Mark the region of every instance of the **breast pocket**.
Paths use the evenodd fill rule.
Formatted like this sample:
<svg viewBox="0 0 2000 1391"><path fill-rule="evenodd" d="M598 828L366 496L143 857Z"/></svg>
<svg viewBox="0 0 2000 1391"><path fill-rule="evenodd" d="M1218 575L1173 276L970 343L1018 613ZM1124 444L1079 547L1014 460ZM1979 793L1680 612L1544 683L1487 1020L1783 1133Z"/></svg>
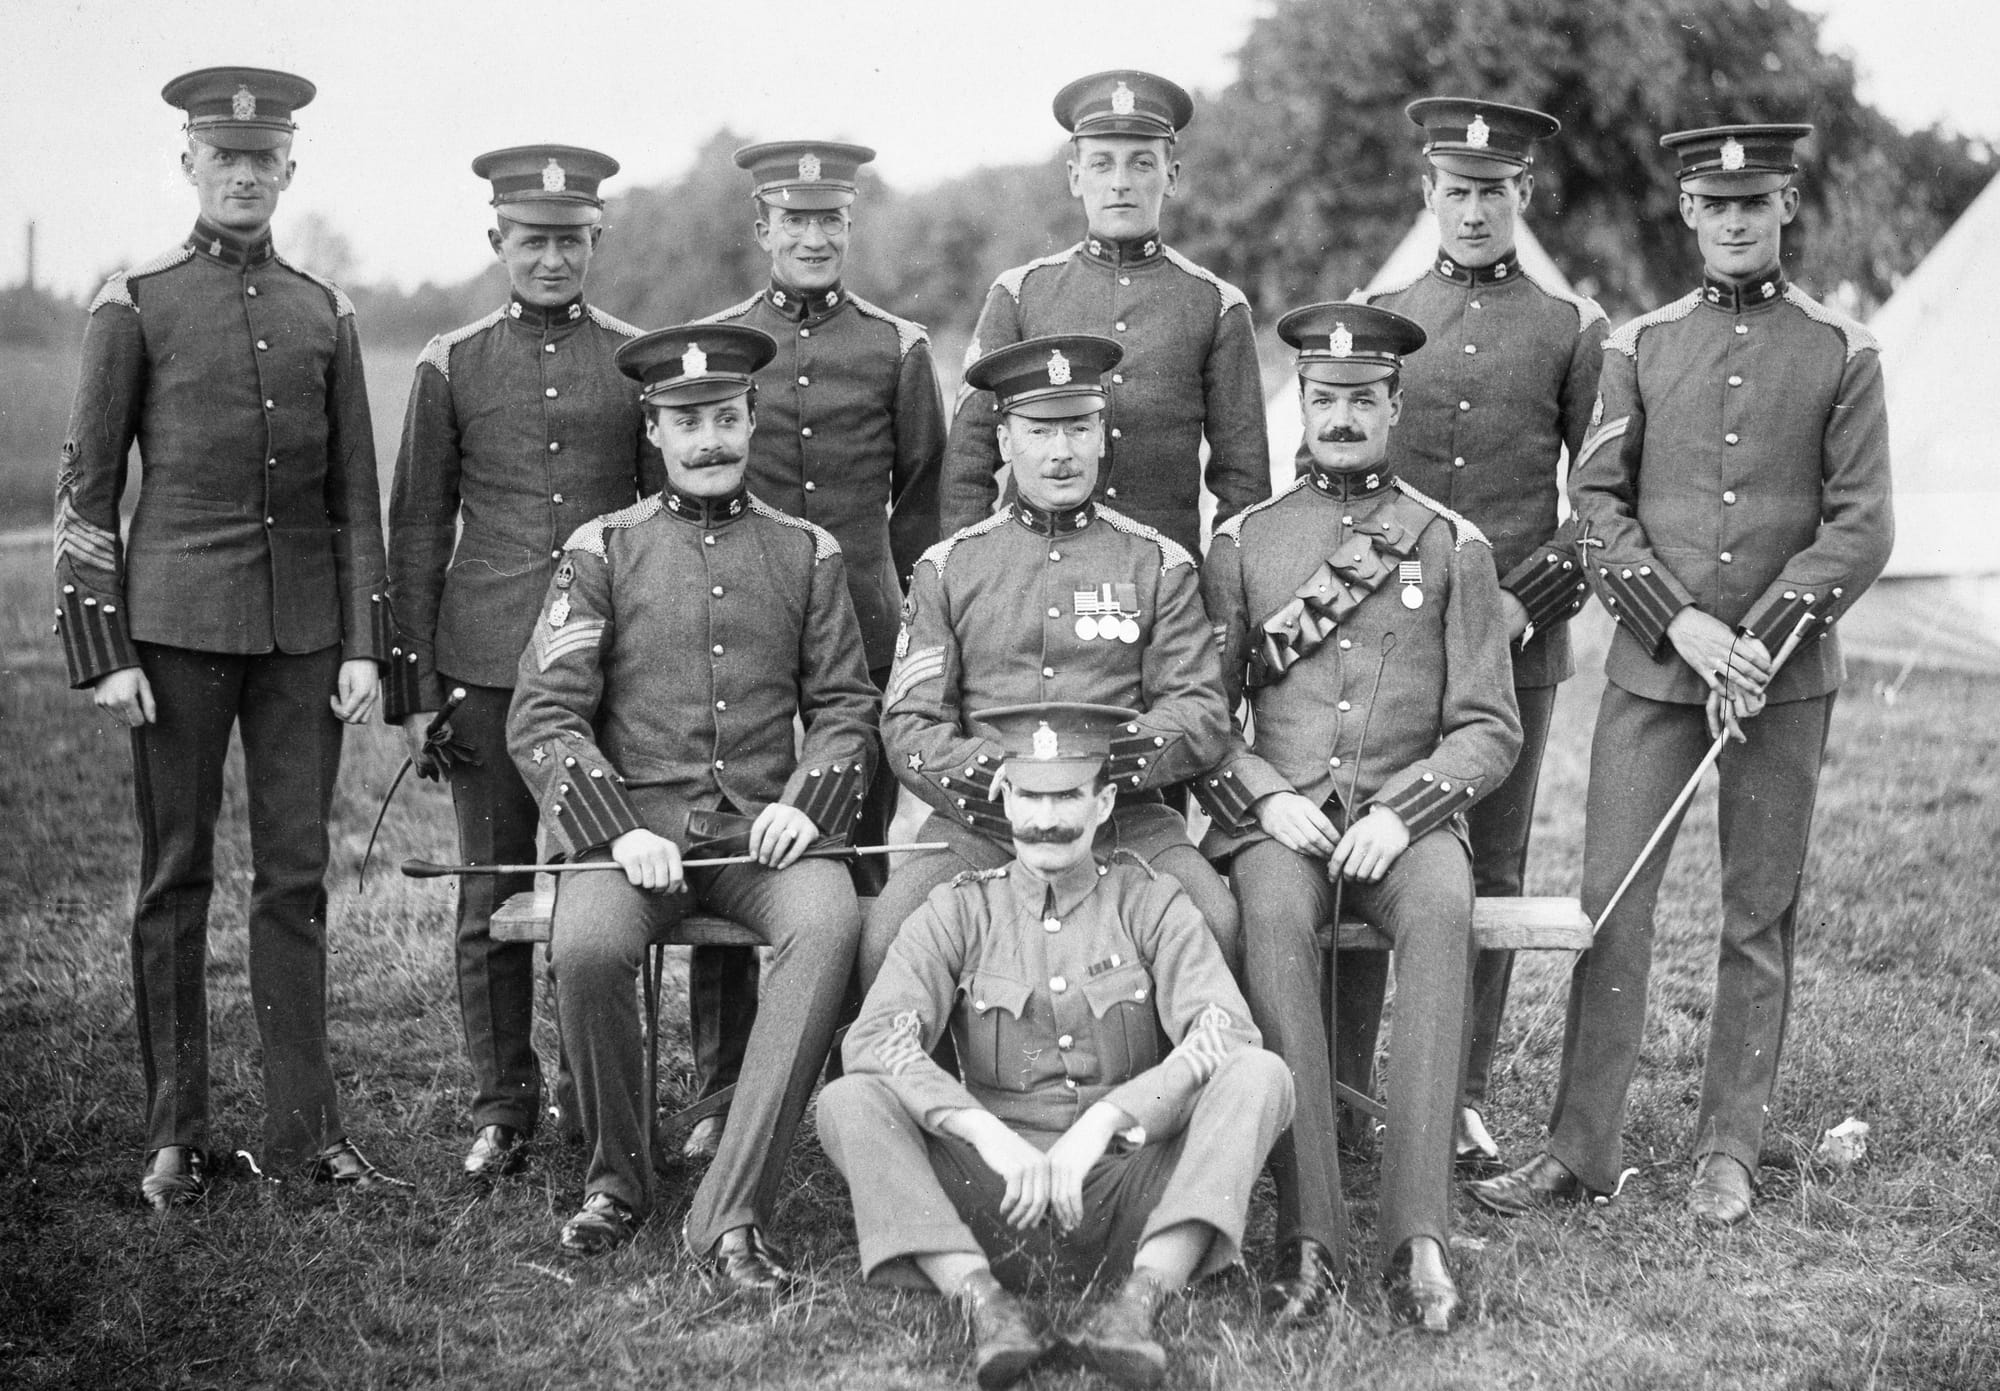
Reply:
<svg viewBox="0 0 2000 1391"><path fill-rule="evenodd" d="M1086 980L1082 990L1094 1018L1105 1082L1127 1079L1156 1064L1161 1057L1153 985L1149 972L1135 961Z"/></svg>
<svg viewBox="0 0 2000 1391"><path fill-rule="evenodd" d="M1031 1080L1025 1067L1024 1017L1031 991L1027 983L990 971L975 974L964 987L965 1007L960 1013L962 1027L959 1039L960 1064L967 1083L1011 1091L1026 1091Z"/></svg>

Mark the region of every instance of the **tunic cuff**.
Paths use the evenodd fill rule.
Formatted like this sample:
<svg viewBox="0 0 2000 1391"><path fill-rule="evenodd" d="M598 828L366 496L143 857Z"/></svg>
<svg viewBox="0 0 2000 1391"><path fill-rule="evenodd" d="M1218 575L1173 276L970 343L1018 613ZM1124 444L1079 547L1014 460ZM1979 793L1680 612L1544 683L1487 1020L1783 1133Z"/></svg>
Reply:
<svg viewBox="0 0 2000 1391"><path fill-rule="evenodd" d="M573 756L565 756L563 772L557 782L553 811L555 822L574 854L609 844L628 831L642 827L644 823L623 784L622 778L614 771L602 768L586 768Z"/></svg>
<svg viewBox="0 0 2000 1391"><path fill-rule="evenodd" d="M1532 554L1501 580L1502 587L1515 596L1527 612L1529 626L1522 638L1523 644L1537 633L1575 616L1587 602L1589 589L1581 569L1572 556L1555 547L1545 545Z"/></svg>
<svg viewBox="0 0 2000 1391"><path fill-rule="evenodd" d="M404 718L421 710L416 652L402 641L390 599L385 595L377 594L370 597L374 646L382 664L382 713L385 723L398 726Z"/></svg>
<svg viewBox="0 0 2000 1391"><path fill-rule="evenodd" d="M1811 638L1817 629L1832 621L1832 610L1840 601L1843 592L1838 588L1823 590L1785 583L1782 588L1767 596L1744 620L1743 630L1758 639L1773 658L1803 619L1806 623L1803 636Z"/></svg>
<svg viewBox="0 0 2000 1391"><path fill-rule="evenodd" d="M74 584L63 584L55 629L62 635L72 688L83 688L117 670L141 665L127 628L126 619L117 603L82 594Z"/></svg>
<svg viewBox="0 0 2000 1391"><path fill-rule="evenodd" d="M1011 843L1012 827L1001 803L989 796L992 776L987 767L975 766L963 774L949 771L935 775L934 782L946 799L945 809L977 831L1005 843Z"/></svg>
<svg viewBox="0 0 2000 1391"><path fill-rule="evenodd" d="M806 770L795 776L795 785L784 800L811 819L821 836L845 841L859 812L866 789L865 769L862 760L838 762Z"/></svg>
<svg viewBox="0 0 2000 1391"><path fill-rule="evenodd" d="M1596 578L1606 606L1616 620L1627 628L1650 656L1657 656L1666 640L1668 623L1689 601L1651 564L1622 565L1600 563Z"/></svg>
<svg viewBox="0 0 2000 1391"><path fill-rule="evenodd" d="M1260 795L1247 786L1234 767L1228 767L1195 781L1194 789L1197 800L1215 823L1231 834L1240 834L1254 827L1253 808Z"/></svg>
<svg viewBox="0 0 2000 1391"><path fill-rule="evenodd" d="M1442 826L1454 816L1466 811L1477 800L1478 790L1477 781L1464 781L1442 776L1432 771L1423 771L1392 792L1386 789L1370 801L1369 806L1380 805L1397 815L1404 823L1412 842Z"/></svg>
<svg viewBox="0 0 2000 1391"><path fill-rule="evenodd" d="M1136 723L1122 726L1120 736L1111 741L1105 771L1107 778L1115 785L1141 788L1147 780L1149 769L1163 756L1168 740L1163 736L1144 734Z"/></svg>

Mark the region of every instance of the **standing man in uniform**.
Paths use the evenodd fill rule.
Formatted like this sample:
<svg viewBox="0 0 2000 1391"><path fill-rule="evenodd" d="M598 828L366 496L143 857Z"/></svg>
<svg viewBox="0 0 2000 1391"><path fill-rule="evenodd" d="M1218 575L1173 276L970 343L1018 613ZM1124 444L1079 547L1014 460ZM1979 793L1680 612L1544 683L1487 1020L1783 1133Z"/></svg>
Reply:
<svg viewBox="0 0 2000 1391"><path fill-rule="evenodd" d="M1201 555L1200 495L1204 481L1216 500L1216 523L1269 494L1269 462L1263 398L1248 302L1241 292L1164 244L1160 228L1162 206L1179 184L1174 139L1193 117L1193 101L1181 87L1150 73L1120 69L1080 78L1054 99L1055 117L1072 134L1067 184L1087 215L1086 239L1062 252L1004 272L991 286L966 363L1025 338L1078 333L1110 337L1124 349L1123 360L1105 382L1105 451L1096 494L1141 524L1152 526L1191 555ZM971 387L961 392L944 465L942 516L946 532L979 522L993 510L1003 461L994 444L998 407L989 393ZM1205 478L1199 454L1204 437L1210 449Z"/></svg>
<svg viewBox="0 0 2000 1391"><path fill-rule="evenodd" d="M1812 132L1809 125L1756 125L1677 132L1661 142L1679 155L1680 212L1703 252L1703 287L1623 327L1607 341L1600 395L1570 488L1575 511L1604 548L1589 560L1592 580L1617 622L1594 739L1586 818L1583 908L1596 921L1711 742L1726 733L1717 803L1722 885L1721 946L1694 1152L1696 1176L1688 1207L1696 1222L1723 1227L1746 1218L1787 1021L1798 905L1820 762L1844 662L1831 625L1882 572L1893 542L1887 429L1878 346L1865 330L1790 285L1780 266L1781 234L1799 209L1794 143ZM1644 1032L1655 904L1672 836L1647 859L1574 968L1558 1090L1545 1154L1472 1190L1481 1203L1504 1214L1619 1187L1625 1107ZM1801 640L1787 662L1777 658L1795 634Z"/></svg>
<svg viewBox="0 0 2000 1391"><path fill-rule="evenodd" d="M821 528L773 509L744 490L756 373L776 347L756 329L714 324L656 330L619 350L619 367L642 383L650 437L665 457L666 491L583 526L570 538L521 661L508 726L510 752L570 857L615 861L625 872L579 873L565 880L551 927L559 1028L573 1072L590 1159L583 1206L561 1231L565 1253L591 1256L626 1242L653 1207L652 1112L634 984L651 941L700 905L760 933L774 953L730 1125L696 1193L683 1231L688 1247L740 1290L777 1291L792 1280L783 1257L766 1238L792 1139L829 1045L861 926L850 878L838 862L800 856L824 836L844 838L860 805L874 753L878 695L867 678L838 544ZM708 817L742 822L735 849L756 862L683 872L681 849Z"/></svg>
<svg viewBox="0 0 2000 1391"><path fill-rule="evenodd" d="M778 355L760 376L759 428L752 440L747 486L761 500L826 528L840 543L872 681L885 688L893 658L898 612L915 562L938 538L938 474L946 431L927 329L888 313L845 288L841 279L852 236L858 169L876 154L866 146L823 141L788 141L745 146L733 157L754 179L755 238L772 262L769 287L711 320L758 328L778 342ZM690 962L690 1032L703 1096L735 1082L756 1007L757 957L750 948L695 947ZM857 845L885 843L899 783L880 765L854 832ZM697 1123L686 1142L689 1155L712 1154L723 1120L711 1116ZM853 862L859 891L878 893L887 863L874 857Z"/></svg>
<svg viewBox="0 0 2000 1391"><path fill-rule="evenodd" d="M1403 360L1426 342L1413 321L1371 306L1336 302L1297 309L1280 320L1279 336L1296 349L1310 470L1286 492L1219 527L1202 582L1217 632L1229 705L1247 695L1256 726L1254 750L1237 737L1231 755L1195 786L1215 821L1206 850L1234 853L1230 880L1243 910L1246 992L1260 1031L1293 1069L1300 1113L1274 1156L1283 1273L1268 1295L1286 1323L1321 1312L1345 1263L1346 1229L1321 997L1317 924L1338 920L1344 904L1393 939L1398 1009L1391 1054L1378 1238L1393 1309L1429 1332L1448 1332L1460 1303L1445 1257L1449 1223L1452 1120L1462 1064L1474 893L1464 813L1507 776L1522 741L1509 685L1506 631L1490 548L1477 528L1395 475L1391 441L1403 407L1397 379Z"/></svg>
<svg viewBox="0 0 2000 1391"><path fill-rule="evenodd" d="M1524 746L1511 774L1468 814L1475 888L1479 896L1517 897L1522 893L1538 778L1559 683L1574 673L1567 622L1589 597L1572 528L1557 529L1562 456L1577 457L1595 392L1608 320L1598 304L1537 280L1521 267L1516 238L1533 193L1533 146L1561 130L1557 119L1525 108L1460 98L1426 98L1408 105L1409 118L1424 130L1424 203L1438 224L1439 253L1417 279L1364 300L1414 320L1426 333L1426 350L1402 372L1403 410L1396 432L1397 475L1475 523L1490 541L1500 583ZM1453 1147L1458 1162L1481 1167L1499 1159L1482 1117L1513 961L1511 951L1479 954L1472 982L1471 1044ZM1385 952L1349 952L1342 964L1338 1031L1342 1081L1368 1093L1388 965Z"/></svg>
<svg viewBox="0 0 2000 1391"><path fill-rule="evenodd" d="M1120 795L1100 834L1100 853L1122 848L1180 883L1208 923L1233 970L1238 958L1236 904L1161 791L1209 769L1227 749L1229 717L1193 557L1176 542L1093 499L1103 445L1104 382L1122 361L1117 342L1087 335L1057 335L996 348L970 367L966 380L998 400L997 444L1012 473L1014 495L1003 510L939 543L919 561L905 609L881 727L887 754L903 783L934 808L919 835L950 847L914 856L895 871L870 913L861 956L861 986L871 984L898 929L935 887L967 869L990 869L1008 861L1012 835L993 780L1004 751L974 710L1060 699L1133 708L1112 746L1110 776Z"/></svg>
<svg viewBox="0 0 2000 1391"><path fill-rule="evenodd" d="M603 229L600 183L619 169L610 157L568 145L534 145L486 153L473 162L474 175L491 180L497 226L486 235L512 286L507 305L428 344L417 364L392 491L389 532L392 592L400 633L386 715L403 726L419 770L446 777L452 791L462 861L478 864L531 862L535 858L537 803L506 754L506 720L515 674L565 539L585 522L659 490L664 477L632 385L617 369L613 354L639 331L584 302L584 282ZM488 928L495 905L531 885L532 876L471 875L460 878L455 957L466 1048L474 1071L473 1143L461 1166L472 1180L488 1180L519 1168L541 1110L541 1076L533 1045L534 947L493 941ZM424 752L425 734L450 685L467 692L450 723L469 756L439 770Z"/></svg>
<svg viewBox="0 0 2000 1391"><path fill-rule="evenodd" d="M1261 1047L1247 1007L1198 912L1174 881L1121 854L1101 863L1091 855L1095 831L1110 819L1117 794L1106 769L1111 745L1134 711L1054 703L983 711L976 718L1000 737L999 782L1015 857L937 889L899 937L843 1049L848 1073L823 1091L818 1114L823 1145L852 1188L865 1279L945 1293L970 1316L979 1385L1003 1387L1028 1371L1053 1346L1010 1292L1044 1271L1123 1284L1068 1339L1085 1362L1126 1386L1152 1386L1164 1375L1167 1356L1151 1331L1162 1298L1238 1260L1250 1195L1267 1154L1292 1113L1292 1082L1281 1062ZM949 1028L965 1070L962 1082L926 1054Z"/></svg>
<svg viewBox="0 0 2000 1391"><path fill-rule="evenodd" d="M315 96L314 84L290 74L255 68L208 68L174 79L162 96L186 113L188 144L180 164L200 206L194 229L176 249L110 279L91 304L80 378L56 487L57 620L73 685L131 728L142 858L132 934L135 1003L148 1106L142 1198L159 1211L202 1196L209 1166L206 941L215 830L232 727L241 728L254 874L249 907L250 982L266 1077L265 1163L282 1172L309 1166L313 1178L363 1188L398 1186L350 1144L340 1118L327 1048L325 999L328 824L345 723L363 723L374 707L388 636L375 455L352 305L339 289L276 256L268 224L294 173L292 113ZM140 440L144 474L128 538L118 533L130 448Z"/></svg>

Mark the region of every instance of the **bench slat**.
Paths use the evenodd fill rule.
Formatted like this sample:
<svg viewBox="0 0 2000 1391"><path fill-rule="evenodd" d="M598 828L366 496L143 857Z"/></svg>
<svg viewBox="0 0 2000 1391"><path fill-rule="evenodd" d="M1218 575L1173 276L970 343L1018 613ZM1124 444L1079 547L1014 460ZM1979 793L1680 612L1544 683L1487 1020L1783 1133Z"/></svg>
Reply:
<svg viewBox="0 0 2000 1391"><path fill-rule="evenodd" d="M1561 897L1480 898L1475 903L1474 932L1477 945L1483 950L1585 950L1591 943L1590 923L1576 899ZM547 942L555 890L540 888L514 895L493 914L490 932L497 941ZM666 940L668 945L759 945L758 935L726 918L698 913L684 917ZM1342 923L1337 940L1340 949L1390 948L1389 938L1360 920ZM1321 929L1322 945L1328 935Z"/></svg>

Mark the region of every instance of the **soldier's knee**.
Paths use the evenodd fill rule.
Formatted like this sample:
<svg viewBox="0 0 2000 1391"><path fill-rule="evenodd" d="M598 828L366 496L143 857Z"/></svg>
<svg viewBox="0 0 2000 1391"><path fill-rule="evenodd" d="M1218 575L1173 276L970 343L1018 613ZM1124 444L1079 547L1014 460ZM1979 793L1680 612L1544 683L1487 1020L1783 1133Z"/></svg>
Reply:
<svg viewBox="0 0 2000 1391"><path fill-rule="evenodd" d="M895 1105L894 1097L882 1077L870 1074L847 1073L824 1086L819 1094L816 1110L816 1126L823 1147L836 1164L845 1169L842 1153L844 1136L857 1133L857 1127L879 1133L879 1116L884 1103Z"/></svg>
<svg viewBox="0 0 2000 1391"><path fill-rule="evenodd" d="M1260 1047L1239 1049L1230 1057L1211 1082L1267 1111L1282 1117L1281 1125L1290 1119L1295 1103L1294 1079L1289 1065L1275 1053Z"/></svg>

